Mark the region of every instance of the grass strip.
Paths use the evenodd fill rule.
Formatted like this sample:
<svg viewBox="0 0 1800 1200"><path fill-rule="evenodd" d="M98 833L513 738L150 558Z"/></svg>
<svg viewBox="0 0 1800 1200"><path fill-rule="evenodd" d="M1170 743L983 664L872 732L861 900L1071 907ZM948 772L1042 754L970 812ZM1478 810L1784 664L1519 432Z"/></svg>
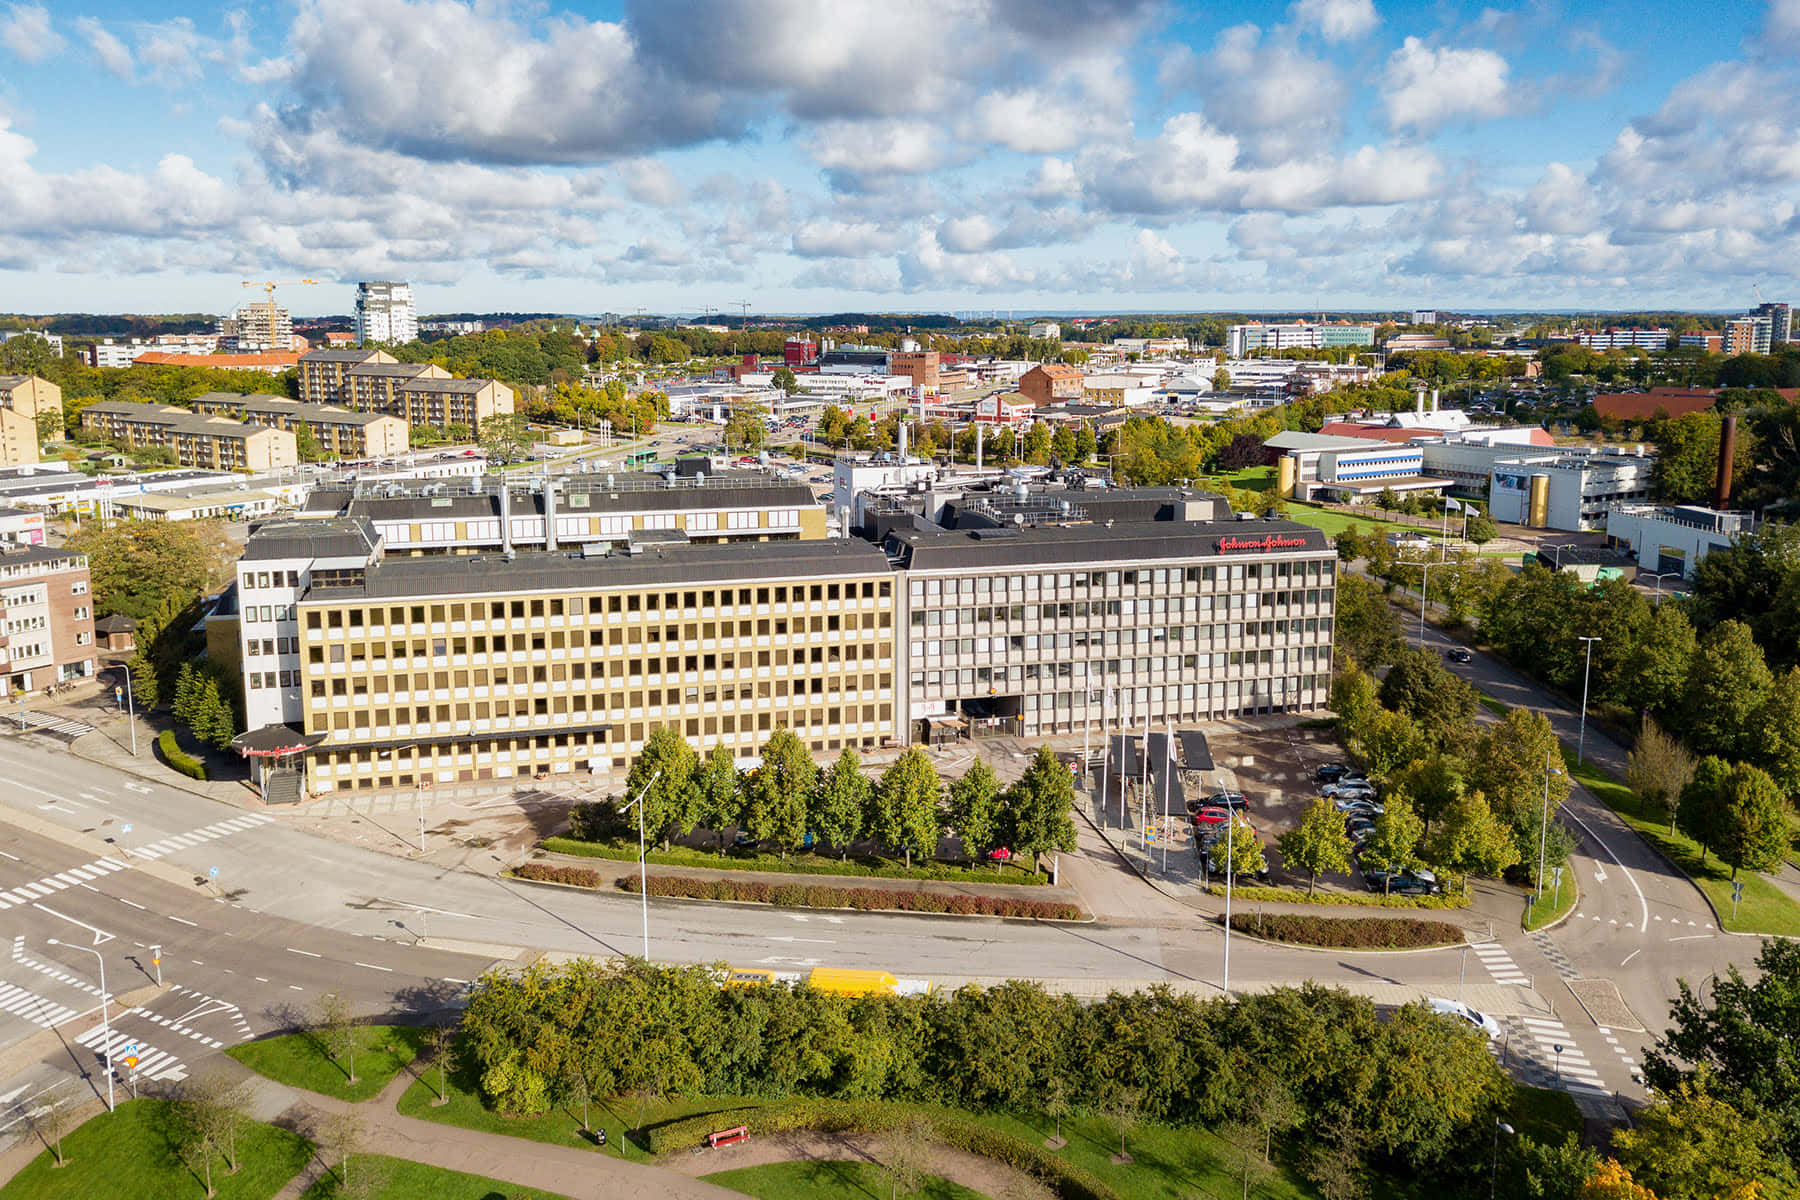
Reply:
<svg viewBox="0 0 1800 1200"><path fill-rule="evenodd" d="M965 866L938 862L916 863L910 870L900 861L856 854L844 860L799 851L786 857L732 849L723 854L678 845L667 850L651 848L646 853L647 863L717 870L753 871L850 877L866 877L1030 886L1048 884L1048 877L1025 865L1004 864L1000 868ZM582 841L566 837L549 837L539 844L545 852L636 863L639 854L635 844Z"/></svg>
<svg viewBox="0 0 1800 1200"><path fill-rule="evenodd" d="M351 1056L333 1060L316 1033L303 1032L256 1040L228 1048L226 1053L247 1067L277 1082L325 1095L359 1102L376 1096L399 1071L414 1060L429 1041L430 1031L420 1027L387 1025L355 1026L355 1084L349 1081Z"/></svg>
<svg viewBox="0 0 1800 1200"><path fill-rule="evenodd" d="M1591 762L1576 765L1566 746L1563 757L1572 777L1693 880L1711 902L1725 930L1736 933L1800 937L1800 905L1760 873L1740 872L1744 898L1733 913L1731 869L1716 857L1705 853L1696 841L1680 830L1672 831L1661 819L1651 819L1640 796L1619 780Z"/></svg>
<svg viewBox="0 0 1800 1200"><path fill-rule="evenodd" d="M1548 886L1540 899L1534 891L1529 893L1521 927L1527 932L1535 931L1561 919L1574 909L1580 898L1579 883L1574 881L1574 871L1564 872L1570 879L1560 888Z"/></svg>
<svg viewBox="0 0 1800 1200"><path fill-rule="evenodd" d="M545 1192L486 1177L454 1171L424 1163L375 1154L357 1154L348 1163L353 1190L343 1187L344 1164L336 1164L305 1193L301 1200L326 1200L351 1194L371 1200L497 1200L567 1200L562 1194Z"/></svg>
<svg viewBox="0 0 1800 1200"><path fill-rule="evenodd" d="M857 1161L793 1161L723 1171L702 1177L706 1182L762 1200L842 1200L846 1197L881 1197L888 1192L889 1178L877 1164ZM919 1180L919 1190L911 1194L924 1200L986 1200L981 1194L936 1175L924 1175Z"/></svg>

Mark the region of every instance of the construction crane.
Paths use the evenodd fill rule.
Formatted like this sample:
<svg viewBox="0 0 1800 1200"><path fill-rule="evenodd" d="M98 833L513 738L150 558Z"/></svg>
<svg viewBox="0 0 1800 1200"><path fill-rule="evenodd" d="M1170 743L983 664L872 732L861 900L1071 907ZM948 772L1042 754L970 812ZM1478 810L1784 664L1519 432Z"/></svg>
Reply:
<svg viewBox="0 0 1800 1200"><path fill-rule="evenodd" d="M243 281L241 287L261 287L265 292L265 296L268 303L273 303L275 290L279 286L304 285L317 285L319 281L309 278L286 280Z"/></svg>

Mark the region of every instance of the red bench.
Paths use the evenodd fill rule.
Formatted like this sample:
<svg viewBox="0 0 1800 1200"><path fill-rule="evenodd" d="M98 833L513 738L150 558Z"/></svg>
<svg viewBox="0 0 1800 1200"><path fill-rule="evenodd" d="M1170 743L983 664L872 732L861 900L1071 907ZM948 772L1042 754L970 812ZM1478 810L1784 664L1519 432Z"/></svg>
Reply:
<svg viewBox="0 0 1800 1200"><path fill-rule="evenodd" d="M732 1128L710 1133L707 1137L708 1147L715 1149L748 1141L749 1133L747 1126L740 1125Z"/></svg>

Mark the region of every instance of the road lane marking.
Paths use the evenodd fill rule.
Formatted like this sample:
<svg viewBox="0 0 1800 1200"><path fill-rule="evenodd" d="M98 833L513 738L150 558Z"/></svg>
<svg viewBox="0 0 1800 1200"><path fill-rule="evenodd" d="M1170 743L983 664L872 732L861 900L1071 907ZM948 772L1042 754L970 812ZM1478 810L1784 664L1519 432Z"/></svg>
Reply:
<svg viewBox="0 0 1800 1200"><path fill-rule="evenodd" d="M356 961L354 965L385 972L392 972L393 968Z"/></svg>
<svg viewBox="0 0 1800 1200"><path fill-rule="evenodd" d="M170 920L192 927L197 927L197 923L178 916L168 915Z"/></svg>
<svg viewBox="0 0 1800 1200"><path fill-rule="evenodd" d="M143 911L147 911L146 906L122 897L116 897L123 903Z"/></svg>
<svg viewBox="0 0 1800 1200"><path fill-rule="evenodd" d="M1618 866L1636 893L1640 902L1641 914L1640 932L1648 931L1649 915L1647 900L1633 873L1627 868L1607 843L1603 840L1577 815L1565 805L1563 809Z"/></svg>
<svg viewBox="0 0 1800 1200"><path fill-rule="evenodd" d="M1698 934L1694 935L1685 935L1667 939L1671 942L1676 942L1690 940L1699 940L1709 938L1713 935L1707 934Z"/></svg>
<svg viewBox="0 0 1800 1200"><path fill-rule="evenodd" d="M1621 967L1626 965L1641 952L1641 948L1635 949L1621 962Z"/></svg>
<svg viewBox="0 0 1800 1200"><path fill-rule="evenodd" d="M98 946L112 940L116 936L38 903L34 902L31 906L51 915L91 932L95 935L94 946Z"/></svg>
<svg viewBox="0 0 1800 1200"><path fill-rule="evenodd" d="M321 954L305 951L290 947L286 948L290 952L314 958L322 958Z"/></svg>

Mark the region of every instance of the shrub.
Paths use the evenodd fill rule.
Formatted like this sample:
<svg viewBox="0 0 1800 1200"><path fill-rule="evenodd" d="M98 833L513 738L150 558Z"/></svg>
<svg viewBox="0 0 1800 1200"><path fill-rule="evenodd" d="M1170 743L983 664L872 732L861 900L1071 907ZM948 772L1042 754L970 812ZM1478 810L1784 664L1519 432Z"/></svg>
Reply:
<svg viewBox="0 0 1800 1200"><path fill-rule="evenodd" d="M869 855L851 855L842 860L827 853L796 852L785 857L730 848L724 853L677 844L667 849L649 848L646 860L651 864L693 867L705 869L854 877L896 878L1018 886L1041 886L1050 883L1048 876L1022 864L1009 864L1000 869L963 860L917 860L909 870L902 862ZM609 805L581 804L571 810L571 837L549 837L540 842L540 849L555 854L635 862L639 856L634 826L624 834L585 839L589 831L612 810Z"/></svg>
<svg viewBox="0 0 1800 1200"><path fill-rule="evenodd" d="M526 863L512 871L515 877L528 880L562 884L594 889L600 888L603 884L603 878L597 871L587 868L538 863Z"/></svg>
<svg viewBox="0 0 1800 1200"><path fill-rule="evenodd" d="M205 780L209 777L204 763L188 754L180 748L173 730L164 730L158 736L155 743L158 756L167 765L174 770L196 780Z"/></svg>
<svg viewBox="0 0 1800 1200"><path fill-rule="evenodd" d="M1281 914L1235 913L1230 926L1235 930L1276 941L1335 949L1372 950L1415 949L1459 944L1464 940L1462 928L1448 922L1402 917L1329 917L1310 914Z"/></svg>
<svg viewBox="0 0 1800 1200"><path fill-rule="evenodd" d="M1239 885L1233 887L1233 896L1239 901L1391 908L1432 909L1441 910L1467 907L1471 902L1470 898L1456 893L1433 895L1384 895L1378 892L1319 892L1309 897L1305 889L1295 888ZM1225 894L1223 885L1211 885L1207 890L1210 895L1221 897Z"/></svg>
<svg viewBox="0 0 1800 1200"><path fill-rule="evenodd" d="M1046 920L1080 920L1085 915L1075 905L1034 899L939 893L928 891L845 887L817 884L779 883L650 875L647 886L652 896L761 903L790 907L831 908L992 916ZM633 876L619 880L620 889L636 894L640 882Z"/></svg>

